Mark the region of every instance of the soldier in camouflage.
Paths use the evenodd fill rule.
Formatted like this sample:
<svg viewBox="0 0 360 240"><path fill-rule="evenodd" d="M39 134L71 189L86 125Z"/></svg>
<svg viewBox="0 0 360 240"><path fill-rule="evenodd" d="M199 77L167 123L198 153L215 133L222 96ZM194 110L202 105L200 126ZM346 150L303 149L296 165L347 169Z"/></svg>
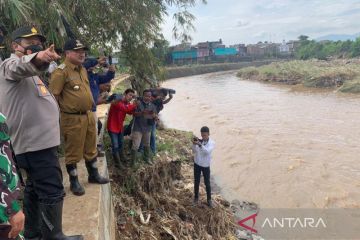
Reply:
<svg viewBox="0 0 360 240"><path fill-rule="evenodd" d="M0 112L0 188L1 192L0 201L0 223L5 224L9 223L11 225L11 229L7 237L12 239L14 238L18 240L20 239L24 239L20 233L23 230L25 218L23 213L17 200L19 196L20 192L19 183L19 178L17 174L15 165L12 158L12 153L11 153L9 137L7 133L7 127L5 123L6 117Z"/></svg>

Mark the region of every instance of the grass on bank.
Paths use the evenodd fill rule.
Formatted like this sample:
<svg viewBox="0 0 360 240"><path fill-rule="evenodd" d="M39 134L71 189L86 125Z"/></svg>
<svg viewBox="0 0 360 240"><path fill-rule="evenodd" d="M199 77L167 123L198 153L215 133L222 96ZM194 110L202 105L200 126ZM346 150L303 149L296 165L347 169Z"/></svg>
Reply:
<svg viewBox="0 0 360 240"><path fill-rule="evenodd" d="M257 67L251 67L240 69L237 75L241 78L247 79L271 82L280 82L288 84L302 84L306 87L339 87L340 91L345 92L360 93L360 61L356 58L351 60L342 60L324 61L316 60L300 61L300 60L284 62L276 62L268 65Z"/></svg>

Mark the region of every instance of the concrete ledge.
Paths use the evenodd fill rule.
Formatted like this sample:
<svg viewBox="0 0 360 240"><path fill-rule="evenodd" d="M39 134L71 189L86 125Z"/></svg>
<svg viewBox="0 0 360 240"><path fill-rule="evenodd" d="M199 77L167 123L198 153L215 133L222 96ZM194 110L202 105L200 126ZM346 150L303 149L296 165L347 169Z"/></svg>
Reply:
<svg viewBox="0 0 360 240"><path fill-rule="evenodd" d="M68 175L65 168L64 159L60 159L64 177L64 183L66 194L63 213L63 227L64 231L67 235L80 234L84 235L85 240L115 240L115 229L114 210L112 200L111 188L110 184L103 185L91 184L87 183L87 176L88 176L84 161L81 161L78 165L79 180L85 189L85 195L79 197L74 195L70 192ZM106 157L98 158L99 173L108 176Z"/></svg>
<svg viewBox="0 0 360 240"><path fill-rule="evenodd" d="M64 184L66 195L64 203L63 218L63 230L68 235L80 234L84 235L85 240L115 240L116 227L112 197L111 185L109 184L103 185L89 184L87 180L88 174L85 166L85 162L83 159L78 165L78 170L79 180L85 189L85 196L76 196L71 193L69 187L69 178L65 168L64 158L60 160L64 178ZM97 116L103 123L103 127L99 138L102 140L104 132L105 126L104 122L109 108L109 104L104 104L97 107ZM98 166L100 174L109 177L106 156L104 157L98 158ZM117 77L112 83L113 90L121 81L123 81L129 77L126 73Z"/></svg>

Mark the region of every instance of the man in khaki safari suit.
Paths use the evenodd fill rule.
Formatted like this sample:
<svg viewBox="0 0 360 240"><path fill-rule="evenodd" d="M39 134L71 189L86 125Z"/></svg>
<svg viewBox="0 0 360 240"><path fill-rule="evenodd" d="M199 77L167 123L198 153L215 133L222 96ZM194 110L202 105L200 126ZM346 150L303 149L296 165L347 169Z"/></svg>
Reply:
<svg viewBox="0 0 360 240"><path fill-rule="evenodd" d="M85 190L80 184L78 180L77 167L77 163L84 157L89 176L88 183L106 184L110 180L100 175L96 166L97 159L96 138L96 124L92 113L93 99L90 88L86 70L82 65L85 59L85 51L89 49L78 40L72 39L66 42L64 46L65 56L65 61L52 73L49 86L50 90L56 98L59 104L61 112L61 120L60 124L65 146L65 158L66 168L70 178L70 189L74 194L79 196L85 194Z"/></svg>

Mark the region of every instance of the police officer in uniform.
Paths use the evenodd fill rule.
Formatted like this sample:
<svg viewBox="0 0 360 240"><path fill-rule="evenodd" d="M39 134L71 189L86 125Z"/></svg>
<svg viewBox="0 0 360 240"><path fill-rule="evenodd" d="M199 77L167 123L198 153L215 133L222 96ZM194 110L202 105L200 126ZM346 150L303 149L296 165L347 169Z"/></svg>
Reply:
<svg viewBox="0 0 360 240"><path fill-rule="evenodd" d="M82 44L79 40L71 39L64 44L65 61L52 73L49 86L50 90L57 99L61 110L61 130L64 138L65 152L65 158L66 168L70 178L70 189L74 194L79 196L85 194L85 191L78 181L77 164L83 157L85 159L86 167L88 171L88 183L106 184L110 180L101 176L96 165L97 160L96 133L95 119L91 110L94 103L90 87L86 69L82 65L85 59L85 54L88 48Z"/></svg>
<svg viewBox="0 0 360 240"><path fill-rule="evenodd" d="M82 236L65 236L62 231L62 218L63 200L65 195L62 180L62 174L58 159L57 150L60 143L59 109L55 99L38 76L41 72L46 71L50 62L60 58L55 52L53 45L43 51L43 44L47 39L33 27L20 27L11 34L12 42L11 46L14 53L0 65L0 110L7 118L7 124L9 128L9 133L17 160L18 166L26 171L27 177L23 204L25 216L25 230L24 235L26 239L35 239L60 240L71 239L75 240L82 239Z"/></svg>

